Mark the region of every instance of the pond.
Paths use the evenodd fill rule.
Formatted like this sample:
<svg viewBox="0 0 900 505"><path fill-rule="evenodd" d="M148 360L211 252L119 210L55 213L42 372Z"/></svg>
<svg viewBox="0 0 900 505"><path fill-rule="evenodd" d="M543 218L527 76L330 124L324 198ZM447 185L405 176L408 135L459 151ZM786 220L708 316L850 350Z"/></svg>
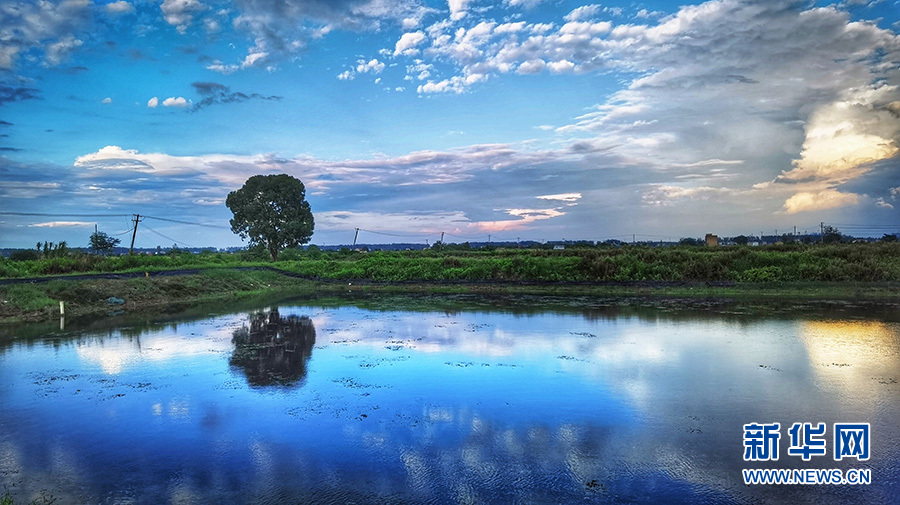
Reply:
<svg viewBox="0 0 900 505"><path fill-rule="evenodd" d="M295 503L893 503L900 492L900 327L896 306L747 308L733 303L631 306L612 300L521 299L517 301L392 298L389 304L373 299L282 301L243 307L200 309L184 315L121 316L49 326L23 326L0 331L0 481L15 503ZM871 484L745 485L744 469L825 469L870 476ZM743 425L779 423L778 458L745 462L750 436ZM852 443L841 461L835 461L835 423L868 423L868 459ZM792 423L813 423L796 445L823 443L826 453L808 459L789 454ZM825 434L816 438L816 423L825 423Z"/></svg>

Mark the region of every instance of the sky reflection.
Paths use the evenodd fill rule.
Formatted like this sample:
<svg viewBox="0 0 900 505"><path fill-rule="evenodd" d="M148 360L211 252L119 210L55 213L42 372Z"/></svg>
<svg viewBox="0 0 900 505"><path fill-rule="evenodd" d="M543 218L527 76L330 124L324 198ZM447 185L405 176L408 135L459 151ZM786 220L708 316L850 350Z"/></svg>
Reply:
<svg viewBox="0 0 900 505"><path fill-rule="evenodd" d="M0 476L17 499L31 500L46 489L63 502L140 503L276 502L280 501L436 503L509 502L619 502L720 503L778 499L806 503L853 501L888 504L900 471L899 429L900 324L875 320L847 321L701 318L584 317L576 313L440 312L371 311L354 307L285 306L157 327L47 337L45 346L12 342L0 354ZM872 487L745 487L740 480L743 423L871 421L876 445L869 466L876 478ZM854 464L828 458L810 466L845 468ZM809 466L784 459L771 467Z"/></svg>

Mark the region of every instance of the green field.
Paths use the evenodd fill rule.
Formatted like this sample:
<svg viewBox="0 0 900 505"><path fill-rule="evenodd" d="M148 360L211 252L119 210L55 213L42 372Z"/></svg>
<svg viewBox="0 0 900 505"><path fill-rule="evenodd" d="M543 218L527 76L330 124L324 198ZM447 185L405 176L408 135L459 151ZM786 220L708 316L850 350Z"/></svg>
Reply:
<svg viewBox="0 0 900 505"><path fill-rule="evenodd" d="M0 278L28 277L77 273L96 273L267 265L316 278L383 281L527 281L550 282L616 281L771 282L900 282L900 243L862 243L856 244L705 247L701 246L654 247L642 246L569 248L564 250L532 249L509 249L435 250L391 252L321 251L317 249L284 251L278 263L271 263L251 253L227 254L219 253L118 256L108 257L79 253L64 256L22 261L0 260Z"/></svg>
<svg viewBox="0 0 900 505"><path fill-rule="evenodd" d="M872 243L868 244L801 245L708 248L695 246L659 247L636 246L562 249L471 249L383 252L286 250L277 263L268 262L251 253L233 254L212 253L106 257L81 254L21 261L0 260L0 278L22 278L83 273L154 272L177 269L202 269L200 274L119 279L72 280L64 278L44 282L0 285L0 322L35 320L58 314L58 301L65 301L68 315L107 312L107 297L125 298L127 311L176 303L190 303L268 294L316 296L350 291L372 293L482 294L576 296L743 297L790 297L811 300L842 299L876 299L894 302L900 298L900 243ZM247 267L271 267L278 270L234 270ZM279 271L302 276L284 276Z"/></svg>

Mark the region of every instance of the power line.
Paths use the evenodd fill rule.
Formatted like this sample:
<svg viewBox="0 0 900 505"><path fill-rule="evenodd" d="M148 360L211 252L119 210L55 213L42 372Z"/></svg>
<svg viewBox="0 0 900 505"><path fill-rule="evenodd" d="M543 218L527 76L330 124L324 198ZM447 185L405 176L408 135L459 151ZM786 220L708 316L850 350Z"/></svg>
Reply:
<svg viewBox="0 0 900 505"><path fill-rule="evenodd" d="M198 247L185 242L174 239L166 235L151 228L145 224L144 228L155 234L173 242L179 244L189 247Z"/></svg>
<svg viewBox="0 0 900 505"><path fill-rule="evenodd" d="M454 234L448 233L445 235L457 238L461 238L469 240L479 240L484 239L487 235L478 236L472 237L474 236L462 236Z"/></svg>
<svg viewBox="0 0 900 505"><path fill-rule="evenodd" d="M232 228L226 226L193 222L151 216L145 215L141 216L150 219L171 222L182 224L201 226L205 227L226 229L230 230Z"/></svg>
<svg viewBox="0 0 900 505"><path fill-rule="evenodd" d="M397 237L404 238L423 237L427 238L431 235L420 234L422 235L411 235L395 234L375 231L363 229L360 228L359 230L364 232L387 236Z"/></svg>

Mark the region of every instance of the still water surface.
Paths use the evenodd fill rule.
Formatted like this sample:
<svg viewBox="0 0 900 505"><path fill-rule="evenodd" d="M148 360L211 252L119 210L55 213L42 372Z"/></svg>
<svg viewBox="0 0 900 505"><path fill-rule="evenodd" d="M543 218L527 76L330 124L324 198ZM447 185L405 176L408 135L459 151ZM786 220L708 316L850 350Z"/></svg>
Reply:
<svg viewBox="0 0 900 505"><path fill-rule="evenodd" d="M40 497L62 503L774 503L898 503L900 481L900 327L895 309L785 312L771 317L718 307L699 312L657 309L629 310L579 308L540 310L533 303L496 309L395 304L391 309L374 309L352 302L312 302L271 305L175 319L115 322L51 332L22 326L0 338L0 480L18 504ZM832 451L807 463L787 455L789 425L797 422L840 422L871 422L871 460L833 460ZM871 468L870 486L745 486L741 468ZM781 459L776 462L743 462L743 425L752 422L781 422Z"/></svg>

